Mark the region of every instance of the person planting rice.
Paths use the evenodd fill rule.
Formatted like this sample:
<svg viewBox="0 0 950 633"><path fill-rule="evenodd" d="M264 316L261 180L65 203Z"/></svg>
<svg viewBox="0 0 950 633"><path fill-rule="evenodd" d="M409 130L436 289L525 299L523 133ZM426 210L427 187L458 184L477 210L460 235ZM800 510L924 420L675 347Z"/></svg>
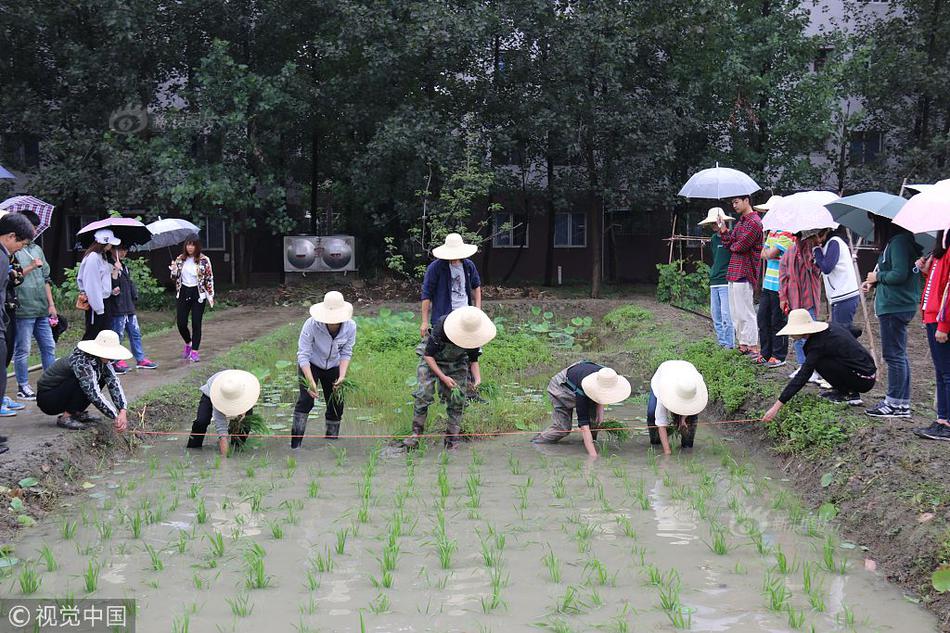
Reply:
<svg viewBox="0 0 950 633"><path fill-rule="evenodd" d="M804 341L805 360L801 370L787 385L777 400L762 418L767 423L774 418L785 403L802 389L813 371L818 371L833 389L820 393L822 397L834 402L860 406L862 402L859 394L868 392L873 388L876 378L876 367L872 356L856 339L852 332L839 324L814 321L806 309L795 309L789 315L788 324L780 333Z"/></svg>
<svg viewBox="0 0 950 633"><path fill-rule="evenodd" d="M424 433L428 410L434 400L435 390L438 385L439 397L446 407L448 418L444 444L447 449L453 449L457 444L469 380L470 371L475 388L482 381L478 362L481 347L491 341L496 335L496 327L484 312L473 306L466 306L455 310L440 320L432 329L427 339L415 348L420 357L417 373L418 385L413 394L415 401L411 435L404 440L404 445L409 448L417 447L419 436Z"/></svg>
<svg viewBox="0 0 950 633"><path fill-rule="evenodd" d="M58 415L57 426L72 430L81 430L101 419L97 416L87 413L86 409L92 404L113 421L117 431L124 432L127 427L127 401L120 382L112 366L112 361L131 359L132 353L120 344L118 336L113 330L101 330L93 340L81 340L70 355L57 360L43 373L37 384L37 406L48 415ZM108 389L112 402L107 401L102 392L103 386Z"/></svg>
<svg viewBox="0 0 950 633"><path fill-rule="evenodd" d="M553 408L551 425L532 439L533 443L539 444L554 443L559 441L570 433L573 425L573 415L576 408L578 424L586 450L591 457L597 457L591 425L599 426L603 422L604 406L619 403L628 398L632 390L629 381L611 369L589 361L580 361L559 372L549 382L547 392Z"/></svg>
<svg viewBox="0 0 950 633"><path fill-rule="evenodd" d="M299 396L294 410L291 449L299 448L306 430L308 417L317 397L317 380L320 381L326 404L325 420L326 424L325 437L332 440L338 437L344 405L343 391L339 389L345 379L356 340L356 323L352 320L353 308L338 291L332 291L325 294L323 301L310 307L310 317L302 327L298 342L297 361L300 379Z"/></svg>
<svg viewBox="0 0 950 633"><path fill-rule="evenodd" d="M664 455L671 455L668 430L672 426L680 435L682 448L692 448L695 435L698 414L705 409L708 401L708 391L702 376L692 363L680 360L670 360L661 364L651 378L649 398L647 408L647 421L651 445L662 445Z"/></svg>
<svg viewBox="0 0 950 633"><path fill-rule="evenodd" d="M221 456L228 456L229 441L235 447L242 446L247 437L246 426L247 418L253 414L253 407L259 399L261 388L260 383L256 376L247 371L232 369L214 373L200 389L201 396L187 447L200 449L210 423L213 421L218 437L218 445ZM241 431L233 435L229 435L230 422L229 418L234 418Z"/></svg>

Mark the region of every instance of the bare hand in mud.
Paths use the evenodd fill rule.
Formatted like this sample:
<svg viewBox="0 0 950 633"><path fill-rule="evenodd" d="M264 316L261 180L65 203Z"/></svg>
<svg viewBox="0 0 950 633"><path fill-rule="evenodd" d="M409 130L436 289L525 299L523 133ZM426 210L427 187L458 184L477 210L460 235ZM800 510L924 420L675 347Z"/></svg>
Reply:
<svg viewBox="0 0 950 633"><path fill-rule="evenodd" d="M128 424L127 421L127 413L125 410L121 410L115 419L114 424L116 431L120 433L124 433L127 429Z"/></svg>
<svg viewBox="0 0 950 633"><path fill-rule="evenodd" d="M762 420L765 422L771 422L775 417L783 404L777 400L763 416Z"/></svg>
<svg viewBox="0 0 950 633"><path fill-rule="evenodd" d="M442 380L443 384L450 390L457 388L457 382L452 378L446 375Z"/></svg>

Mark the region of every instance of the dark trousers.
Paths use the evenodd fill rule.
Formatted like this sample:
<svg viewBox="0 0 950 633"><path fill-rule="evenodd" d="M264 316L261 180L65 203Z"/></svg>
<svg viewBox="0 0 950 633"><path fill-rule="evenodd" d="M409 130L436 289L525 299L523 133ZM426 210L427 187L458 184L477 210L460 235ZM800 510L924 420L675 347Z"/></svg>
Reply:
<svg viewBox="0 0 950 633"><path fill-rule="evenodd" d="M647 410L647 422L651 443L653 445L660 445L661 441L656 424L656 420L655 415L658 401L651 388L649 396ZM686 416L687 431L681 435L681 446L684 448L692 448L698 419L697 415ZM669 420L668 432L679 428L678 416L672 412L668 412Z"/></svg>
<svg viewBox="0 0 950 633"><path fill-rule="evenodd" d="M6 347L5 359L6 363L5 367L9 367L12 360L16 338L17 331L16 322L16 315L15 311L7 311L6 315L8 320L4 335Z"/></svg>
<svg viewBox="0 0 950 633"><path fill-rule="evenodd" d="M831 306L831 322L839 323L847 328L851 328L860 301L860 297L856 296L833 304Z"/></svg>
<svg viewBox="0 0 950 633"><path fill-rule="evenodd" d="M197 410L195 420L193 421L191 435L187 444L187 448L201 448L209 426L212 420L213 406L210 398L206 395L202 394ZM229 434L232 446L239 447L243 446L247 439L249 431L247 425L243 424L242 428L236 434ZM245 420L253 414L253 408L245 414Z"/></svg>
<svg viewBox="0 0 950 633"><path fill-rule="evenodd" d="M341 397L334 395L333 384L339 377L339 366L327 369L323 369L311 364L311 371L315 379L322 388L326 405L325 419L329 422L337 422L341 420L344 408L344 403ZM314 405L314 398L310 396L303 373L298 368L298 375L300 382L298 399L294 411L298 413L309 414Z"/></svg>
<svg viewBox="0 0 950 633"><path fill-rule="evenodd" d="M36 402L41 411L48 415L58 415L64 413L75 414L86 410L90 404L90 400L82 389L78 379L71 372L67 379L55 387L47 389L38 389Z"/></svg>
<svg viewBox="0 0 950 633"><path fill-rule="evenodd" d="M114 297L109 297L104 300L104 313L100 315L94 313L91 307L84 312L85 331L82 340L93 340L101 332L111 328L114 311Z"/></svg>
<svg viewBox="0 0 950 633"><path fill-rule="evenodd" d="M875 378L863 377L844 367L835 359L825 357L816 365L815 370L837 391L843 394L866 393L872 389L875 384Z"/></svg>
<svg viewBox="0 0 950 633"><path fill-rule="evenodd" d="M935 336L937 329L937 323L927 323L926 328L928 341L935 370L936 384L936 398L937 418L946 421L950 415L950 342L944 343L937 342Z"/></svg>
<svg viewBox="0 0 950 633"><path fill-rule="evenodd" d="M764 359L774 358L784 361L787 355L788 347L787 337L776 335L785 326L788 319L780 307L779 292L771 290L763 289L760 296L757 317L761 355Z"/></svg>
<svg viewBox="0 0 950 633"><path fill-rule="evenodd" d="M182 286L177 301L177 327L184 342L191 345L192 349L198 350L201 342L202 326L202 321L205 304L199 300L198 288ZM189 313L191 317L191 332L189 332L188 321Z"/></svg>
<svg viewBox="0 0 950 633"><path fill-rule="evenodd" d="M7 371L4 369L0 378L0 400L2 400L6 393L7 379ZM7 355L6 342L6 332L3 332L4 336L0 337L0 355L5 356ZM6 325L6 329L15 329L15 324L11 323Z"/></svg>

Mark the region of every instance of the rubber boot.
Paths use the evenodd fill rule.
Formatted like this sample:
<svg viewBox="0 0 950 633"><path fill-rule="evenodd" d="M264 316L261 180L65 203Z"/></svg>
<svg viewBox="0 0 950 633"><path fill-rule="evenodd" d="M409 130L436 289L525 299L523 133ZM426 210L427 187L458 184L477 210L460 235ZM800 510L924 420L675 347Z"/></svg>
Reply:
<svg viewBox="0 0 950 633"><path fill-rule="evenodd" d="M305 434L308 418L308 413L294 412L293 414L292 435L295 436L291 438L291 448L295 449L300 447L303 438L301 436Z"/></svg>
<svg viewBox="0 0 950 633"><path fill-rule="evenodd" d="M412 423L412 435L404 439L403 442L404 446L411 449L418 447L419 437L417 436L424 434L424 428L427 416L414 416Z"/></svg>
<svg viewBox="0 0 950 633"><path fill-rule="evenodd" d="M338 439L340 425L340 421L326 421L325 439L330 439L334 440Z"/></svg>
<svg viewBox="0 0 950 633"><path fill-rule="evenodd" d="M444 440L444 446L446 450L452 450L456 448L460 439L458 436L461 425L458 423L454 423L451 421L447 421L446 434Z"/></svg>

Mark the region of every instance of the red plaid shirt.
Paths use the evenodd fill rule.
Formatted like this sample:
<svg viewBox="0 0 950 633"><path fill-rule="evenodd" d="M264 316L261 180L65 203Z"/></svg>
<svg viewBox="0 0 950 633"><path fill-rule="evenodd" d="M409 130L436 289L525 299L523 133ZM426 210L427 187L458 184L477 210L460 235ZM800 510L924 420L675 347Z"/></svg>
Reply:
<svg viewBox="0 0 950 633"><path fill-rule="evenodd" d="M821 272L815 263L812 255L803 251L796 241L781 259L779 268L780 288L779 294L780 300L787 303L788 311L795 309L813 309L817 315L819 311L821 292Z"/></svg>
<svg viewBox="0 0 950 633"><path fill-rule="evenodd" d="M732 282L739 281L747 281L754 284L758 281L760 269L760 255L763 242L763 230L760 216L754 211L739 218L730 232L721 234L722 244L730 249L731 255L727 271L727 280Z"/></svg>

